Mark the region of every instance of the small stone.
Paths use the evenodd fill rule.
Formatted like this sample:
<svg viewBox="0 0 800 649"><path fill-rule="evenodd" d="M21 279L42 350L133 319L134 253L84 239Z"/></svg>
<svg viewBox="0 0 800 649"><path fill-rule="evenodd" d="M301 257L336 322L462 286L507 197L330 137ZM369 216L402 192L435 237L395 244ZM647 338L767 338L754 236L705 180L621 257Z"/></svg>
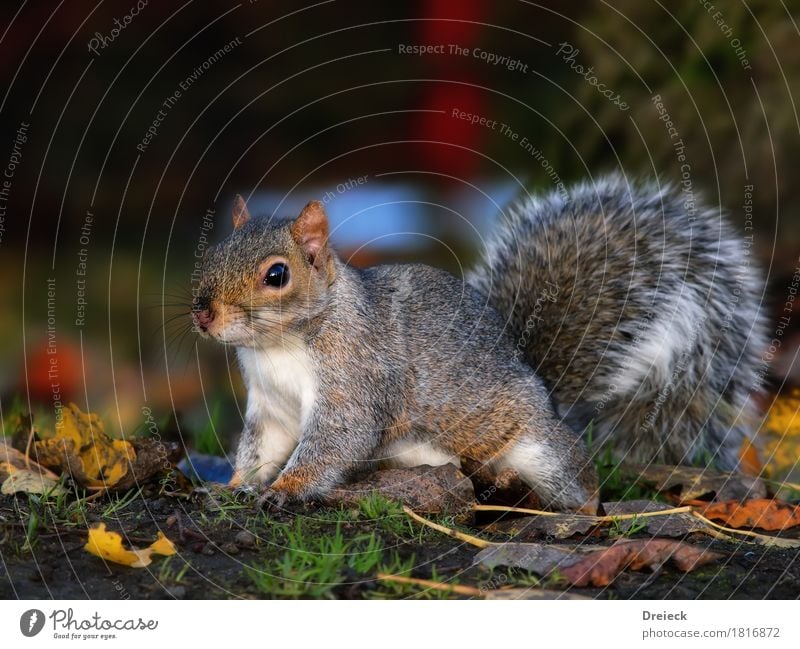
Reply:
<svg viewBox="0 0 800 649"><path fill-rule="evenodd" d="M379 470L368 476L364 480L335 489L331 495L330 501L335 504L353 505L373 493L404 503L417 512L439 514L461 514L472 511L475 495L471 481L454 465L447 464L434 467L426 465L405 469L393 469Z"/></svg>
<svg viewBox="0 0 800 649"><path fill-rule="evenodd" d="M212 556L215 554L216 548L212 542L207 542L202 549L202 554L208 556Z"/></svg>
<svg viewBox="0 0 800 649"><path fill-rule="evenodd" d="M250 532L246 530L241 530L234 536L234 541L238 547L243 548L251 548L255 546L256 541L256 537Z"/></svg>
<svg viewBox="0 0 800 649"><path fill-rule="evenodd" d="M151 503L150 508L153 512L160 512L164 510L167 505L167 501L163 498L158 498Z"/></svg>
<svg viewBox="0 0 800 649"><path fill-rule="evenodd" d="M220 550L224 553L230 555L237 555L240 551L240 550L237 544L233 542L229 542L220 546Z"/></svg>

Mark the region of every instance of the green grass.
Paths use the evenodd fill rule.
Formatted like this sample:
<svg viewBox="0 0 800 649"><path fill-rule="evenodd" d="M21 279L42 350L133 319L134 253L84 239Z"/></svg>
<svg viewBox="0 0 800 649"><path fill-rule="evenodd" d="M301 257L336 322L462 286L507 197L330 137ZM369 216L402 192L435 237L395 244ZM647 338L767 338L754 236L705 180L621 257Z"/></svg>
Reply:
<svg viewBox="0 0 800 649"><path fill-rule="evenodd" d="M116 517L137 499L141 496L142 488L137 489L132 489L126 492L120 493L114 493L109 495L109 501L103 505L102 518L109 518Z"/></svg>
<svg viewBox="0 0 800 649"><path fill-rule="evenodd" d="M256 587L267 596L279 598L332 598L334 589L341 584L348 583L374 572L384 554L383 541L374 533L345 538L341 523L335 524L334 530L319 535L319 523L313 524L307 519L296 518L292 524L274 527L274 534L270 544L281 552L274 558L258 566L251 566L247 570Z"/></svg>
<svg viewBox="0 0 800 649"><path fill-rule="evenodd" d="M450 592L422 588L417 585L376 580L377 573L409 576L417 564L416 555L409 552L409 543L426 543L431 530L415 524L406 516L399 504L376 495L370 495L351 507L330 508L306 517L298 516L289 524L277 524L266 515L261 522L267 529L262 547L267 559L247 568L247 573L258 590L266 596L273 598L333 598L350 584L356 584L360 595L367 598L443 598L454 597ZM431 579L438 580L434 567Z"/></svg>
<svg viewBox="0 0 800 649"><path fill-rule="evenodd" d="M612 449L608 446L596 446L593 439L593 423L587 427L586 438L587 447L594 461L599 481L602 502L644 499L661 502L665 499L654 489L631 482L630 476L622 473L620 461L615 458Z"/></svg>
<svg viewBox="0 0 800 649"><path fill-rule="evenodd" d="M331 507L313 513L313 520L318 522L339 523L358 523L360 527L367 527L386 536L395 537L402 542L411 541L420 542L423 537L429 537L431 532L436 533L432 530L414 523L404 512L402 506L399 502L388 499L377 493L372 493L359 500L356 505L349 506Z"/></svg>
<svg viewBox="0 0 800 649"><path fill-rule="evenodd" d="M647 526L647 521L634 516L632 519L628 519L630 524L626 525L627 519L624 520L613 517L611 526L608 531L609 538L625 538L633 536L639 532L643 531Z"/></svg>
<svg viewBox="0 0 800 649"><path fill-rule="evenodd" d="M219 488L214 490L211 496L212 500L207 508L208 514L214 514L214 516L207 516L205 511L201 515L207 523L218 523L235 520L238 512L252 509L255 496L248 498L243 498L237 495L233 490L226 488Z"/></svg>
<svg viewBox="0 0 800 649"><path fill-rule="evenodd" d="M173 556L165 558L159 565L157 575L157 582L166 588L172 586L179 585L185 583L184 579L186 574L191 567L190 563L179 557ZM173 565L181 562L183 563L179 566Z"/></svg>

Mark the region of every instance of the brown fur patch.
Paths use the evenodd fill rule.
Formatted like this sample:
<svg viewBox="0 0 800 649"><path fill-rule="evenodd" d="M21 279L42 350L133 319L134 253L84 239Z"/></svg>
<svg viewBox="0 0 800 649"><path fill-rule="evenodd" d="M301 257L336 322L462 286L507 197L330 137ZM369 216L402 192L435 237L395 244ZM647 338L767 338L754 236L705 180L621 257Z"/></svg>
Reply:
<svg viewBox="0 0 800 649"><path fill-rule="evenodd" d="M313 486L318 477L319 472L309 467L298 467L282 473L271 486L272 490L282 491L290 497L299 498Z"/></svg>

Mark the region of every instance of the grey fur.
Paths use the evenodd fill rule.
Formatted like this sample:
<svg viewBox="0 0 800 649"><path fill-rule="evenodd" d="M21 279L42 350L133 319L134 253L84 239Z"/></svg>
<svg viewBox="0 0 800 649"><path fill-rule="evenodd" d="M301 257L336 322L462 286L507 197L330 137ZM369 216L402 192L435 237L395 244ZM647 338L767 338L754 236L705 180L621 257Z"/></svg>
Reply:
<svg viewBox="0 0 800 649"><path fill-rule="evenodd" d="M564 196L558 193L523 200L511 208L487 245L482 261L468 279L507 319L509 329L550 390L558 412L578 432L590 426L596 444L609 443L617 455L631 460L682 463L711 460L720 468L735 469L743 440L752 434L755 420L751 396L760 389L758 367L765 344L765 325L760 309L764 281L743 237L735 233L719 209L710 209L674 187L653 182L633 182L621 176L609 176L597 182L576 185ZM668 340L670 347L639 383L625 390L613 387L646 352L653 356L654 337ZM547 298L541 299L543 287L557 286Z"/></svg>

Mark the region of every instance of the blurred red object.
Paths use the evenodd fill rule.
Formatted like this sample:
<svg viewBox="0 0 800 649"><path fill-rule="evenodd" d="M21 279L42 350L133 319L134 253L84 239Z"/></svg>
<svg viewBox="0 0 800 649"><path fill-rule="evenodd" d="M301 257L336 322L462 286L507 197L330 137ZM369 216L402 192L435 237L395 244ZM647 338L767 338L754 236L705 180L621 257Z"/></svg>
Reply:
<svg viewBox="0 0 800 649"><path fill-rule="evenodd" d="M426 83L419 108L427 112L416 113L412 121L410 138L416 141L417 156L421 169L462 178L473 176L481 156L464 149L480 150L484 135L480 127L452 116L453 108L473 114L483 114L485 109L482 90L478 86L473 59L449 52L450 44L472 49L478 41L488 4L470 0L436 0L425 3L423 19L420 23L419 43L423 45L445 45L445 54L431 54L426 61L429 72L428 78L437 80Z"/></svg>
<svg viewBox="0 0 800 649"><path fill-rule="evenodd" d="M29 348L27 356L27 386L29 398L33 401L55 402L59 401L61 405L66 405L77 394L81 380L82 366L80 348L71 342L60 340L55 344L45 338ZM25 376L20 379L20 392L25 392Z"/></svg>

